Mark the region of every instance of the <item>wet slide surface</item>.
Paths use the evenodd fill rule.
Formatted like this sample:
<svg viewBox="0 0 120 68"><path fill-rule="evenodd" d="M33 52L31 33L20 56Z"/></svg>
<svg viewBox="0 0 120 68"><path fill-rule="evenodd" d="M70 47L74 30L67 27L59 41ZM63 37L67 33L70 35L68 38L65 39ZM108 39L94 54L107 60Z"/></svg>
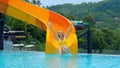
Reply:
<svg viewBox="0 0 120 68"><path fill-rule="evenodd" d="M33 5L23 1L24 0L0 0L0 12L4 14L8 15L20 20L24 21L29 24L31 24L35 26L40 28L41 29L46 31L46 48L45 50L46 54L53 54L58 52L58 47L59 47L58 43L55 38L52 31L50 29L48 25L48 22L52 22L51 23L57 34L58 30L62 30L64 33L64 35L67 31L67 30L71 23L68 19L52 11L48 10L44 8L42 8L38 6ZM72 28L68 37L67 42L67 46L69 47L70 51L70 53L75 54L78 52L78 46L77 39L74 26L72 24Z"/></svg>

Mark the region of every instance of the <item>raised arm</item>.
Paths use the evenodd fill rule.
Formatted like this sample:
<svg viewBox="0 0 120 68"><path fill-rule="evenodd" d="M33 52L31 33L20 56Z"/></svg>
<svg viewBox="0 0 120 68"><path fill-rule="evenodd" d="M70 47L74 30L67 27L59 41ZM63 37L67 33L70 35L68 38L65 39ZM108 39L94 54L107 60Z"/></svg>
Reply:
<svg viewBox="0 0 120 68"><path fill-rule="evenodd" d="M49 21L48 24L54 35L57 41L59 40L59 39L54 29L53 28L51 23Z"/></svg>
<svg viewBox="0 0 120 68"><path fill-rule="evenodd" d="M67 39L69 34L72 27L72 25L71 23L65 35L66 40Z"/></svg>

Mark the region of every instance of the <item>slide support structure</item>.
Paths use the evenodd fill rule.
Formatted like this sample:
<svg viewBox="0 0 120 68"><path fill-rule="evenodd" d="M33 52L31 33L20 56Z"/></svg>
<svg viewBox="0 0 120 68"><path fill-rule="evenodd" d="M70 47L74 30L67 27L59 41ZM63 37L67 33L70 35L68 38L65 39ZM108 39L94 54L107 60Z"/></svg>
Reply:
<svg viewBox="0 0 120 68"><path fill-rule="evenodd" d="M5 18L3 14L1 12L0 14L0 50L3 50L3 36L4 26Z"/></svg>
<svg viewBox="0 0 120 68"><path fill-rule="evenodd" d="M88 53L92 53L92 32L89 28L87 31L87 38L88 50L87 51Z"/></svg>
<svg viewBox="0 0 120 68"><path fill-rule="evenodd" d="M87 53L92 53L92 32L89 28L87 31L77 37L80 38L87 35L87 39L86 37L87 41L87 46L88 44L87 49Z"/></svg>

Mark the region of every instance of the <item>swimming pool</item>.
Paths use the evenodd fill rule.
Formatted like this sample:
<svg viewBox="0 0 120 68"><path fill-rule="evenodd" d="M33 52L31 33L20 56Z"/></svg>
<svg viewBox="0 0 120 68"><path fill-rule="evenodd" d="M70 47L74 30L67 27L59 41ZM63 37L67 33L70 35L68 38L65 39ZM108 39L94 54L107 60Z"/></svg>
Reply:
<svg viewBox="0 0 120 68"><path fill-rule="evenodd" d="M120 68L120 56L110 55L103 55L91 54L93 55L88 54L84 54L72 55L68 54L60 56L56 54L57 55L45 55L45 53L43 52L21 52L17 51L19 52L15 51L0 51L0 68Z"/></svg>

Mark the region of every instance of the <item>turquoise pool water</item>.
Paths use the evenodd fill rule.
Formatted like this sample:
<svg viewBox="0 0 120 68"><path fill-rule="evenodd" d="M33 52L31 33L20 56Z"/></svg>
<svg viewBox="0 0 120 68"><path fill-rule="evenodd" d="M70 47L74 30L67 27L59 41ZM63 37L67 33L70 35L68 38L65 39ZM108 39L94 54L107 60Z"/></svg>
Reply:
<svg viewBox="0 0 120 68"><path fill-rule="evenodd" d="M60 56L56 54L57 55L45 55L45 53L43 52L23 52L7 51L0 51L0 68L120 68L120 56L110 55L99 55L95 54L97 55L93 54L92 55L88 54L84 54L72 55L68 54Z"/></svg>

